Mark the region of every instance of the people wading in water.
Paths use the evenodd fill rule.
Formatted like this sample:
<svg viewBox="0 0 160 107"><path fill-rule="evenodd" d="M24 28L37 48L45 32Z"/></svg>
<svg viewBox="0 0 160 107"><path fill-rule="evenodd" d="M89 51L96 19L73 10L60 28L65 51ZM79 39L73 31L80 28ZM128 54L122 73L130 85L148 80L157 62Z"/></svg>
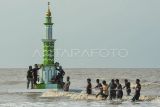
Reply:
<svg viewBox="0 0 160 107"><path fill-rule="evenodd" d="M123 89L126 88L127 95L129 96L131 92L130 83L127 79L123 80L125 81L125 87L124 85Z"/></svg>
<svg viewBox="0 0 160 107"><path fill-rule="evenodd" d="M110 100L117 98L116 97L116 89L117 85L115 83L114 79L112 79L109 85L110 91L109 90L110 94L109 92L110 96Z"/></svg>
<svg viewBox="0 0 160 107"><path fill-rule="evenodd" d="M86 94L88 94L88 95L92 94L92 87L91 80L92 79L88 78L87 81Z"/></svg>
<svg viewBox="0 0 160 107"><path fill-rule="evenodd" d="M137 78L136 83L137 84L135 88L135 93L133 99L132 97L132 101L136 101L139 100L141 88L140 80L138 79Z"/></svg>
<svg viewBox="0 0 160 107"><path fill-rule="evenodd" d="M37 79L38 75L38 70L42 68L40 67L44 65L41 65L39 68L37 64L35 64L33 70L32 68L33 73L34 85L38 84L37 83L38 77Z"/></svg>
<svg viewBox="0 0 160 107"><path fill-rule="evenodd" d="M117 99L122 99L123 95L122 86L119 82L119 79L116 79L116 84L117 86L116 91L116 95Z"/></svg>
<svg viewBox="0 0 160 107"><path fill-rule="evenodd" d="M31 89L33 89L33 77L32 66L29 66L29 68L27 72L27 89L29 89L29 86L31 82Z"/></svg>
<svg viewBox="0 0 160 107"><path fill-rule="evenodd" d="M109 87L105 80L102 82L102 87L99 89L101 89L100 91L96 96L97 98L100 94L102 96L103 100L107 99L108 95L108 89Z"/></svg>

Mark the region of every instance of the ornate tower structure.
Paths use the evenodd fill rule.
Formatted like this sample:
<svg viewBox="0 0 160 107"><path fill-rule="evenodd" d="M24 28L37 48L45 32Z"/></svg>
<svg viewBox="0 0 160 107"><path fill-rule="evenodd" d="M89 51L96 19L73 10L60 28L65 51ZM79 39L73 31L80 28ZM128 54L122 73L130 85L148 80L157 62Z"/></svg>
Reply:
<svg viewBox="0 0 160 107"><path fill-rule="evenodd" d="M46 27L46 39L41 40L43 41L44 50L44 54L43 63L45 66L52 65L54 64L54 44L56 40L54 38L53 40L52 33L52 25L53 25L52 21L52 17L51 14L52 16L50 8L50 4L48 1L48 11L46 13L46 19L44 24Z"/></svg>
<svg viewBox="0 0 160 107"><path fill-rule="evenodd" d="M50 3L48 3L48 11L46 13L45 23L44 24L46 28L46 38L44 39L42 39L44 51L43 54L44 54L43 57L43 66L41 70L40 72L39 70L39 83L38 83L36 88L39 89L57 89L61 88L60 84L54 83L50 81L55 78L57 76L57 72L59 72L55 69L54 60L54 44L56 40L54 38L53 40L52 33L52 25L53 27L51 12L50 7Z"/></svg>

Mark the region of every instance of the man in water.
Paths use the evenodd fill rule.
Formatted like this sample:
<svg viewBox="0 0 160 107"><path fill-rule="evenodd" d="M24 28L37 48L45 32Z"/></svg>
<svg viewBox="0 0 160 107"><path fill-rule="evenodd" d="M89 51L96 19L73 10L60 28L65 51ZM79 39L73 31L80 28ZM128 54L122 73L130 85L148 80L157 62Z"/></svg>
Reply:
<svg viewBox="0 0 160 107"><path fill-rule="evenodd" d="M52 80L54 80L54 82L58 83L62 83L63 81L63 77L65 74L64 70L63 69L61 65L60 67L60 65L57 61L55 64L55 68L58 72L58 74L55 78L54 76Z"/></svg>
<svg viewBox="0 0 160 107"><path fill-rule="evenodd" d="M122 99L123 95L122 86L119 82L119 79L116 79L116 86L117 84L116 92L116 96L118 99Z"/></svg>
<svg viewBox="0 0 160 107"><path fill-rule="evenodd" d="M130 83L127 79L123 80L125 81L125 87L124 85L123 89L126 88L127 95L129 96L131 92Z"/></svg>
<svg viewBox="0 0 160 107"><path fill-rule="evenodd" d="M96 84L95 89L99 89L103 86L102 85L99 81L99 79L96 79L97 86Z"/></svg>
<svg viewBox="0 0 160 107"><path fill-rule="evenodd" d="M59 73L57 74L59 74L61 82L63 82L63 77L65 74L64 70L63 70L62 66L59 66L59 71L58 69Z"/></svg>
<svg viewBox="0 0 160 107"><path fill-rule="evenodd" d="M63 91L69 91L70 82L70 78L71 77L67 76L67 80L64 85L63 89L65 90Z"/></svg>
<svg viewBox="0 0 160 107"><path fill-rule="evenodd" d="M38 84L36 83L38 79L38 77L37 79L38 75L38 70L42 67L40 66L39 68L37 64L34 65L35 69L34 67L32 71L33 71L34 84Z"/></svg>
<svg viewBox="0 0 160 107"><path fill-rule="evenodd" d="M107 99L108 95L108 89L109 87L105 80L102 82L102 85L100 93L99 92L96 96L97 98L100 94L104 100Z"/></svg>
<svg viewBox="0 0 160 107"><path fill-rule="evenodd" d="M110 100L117 98L116 97L116 89L117 85L115 83L114 79L112 79L109 85L110 89Z"/></svg>
<svg viewBox="0 0 160 107"><path fill-rule="evenodd" d="M92 88L91 79L89 78L88 77L87 82L86 92L89 96L89 94L92 94Z"/></svg>
<svg viewBox="0 0 160 107"><path fill-rule="evenodd" d="M134 101L139 100L141 88L140 80L138 78L136 81L137 86L136 84L135 90L135 94L133 98L132 97L132 101Z"/></svg>
<svg viewBox="0 0 160 107"><path fill-rule="evenodd" d="M33 77L32 66L29 66L29 70L27 72L27 89L29 89L29 86L31 82L31 89L33 89Z"/></svg>

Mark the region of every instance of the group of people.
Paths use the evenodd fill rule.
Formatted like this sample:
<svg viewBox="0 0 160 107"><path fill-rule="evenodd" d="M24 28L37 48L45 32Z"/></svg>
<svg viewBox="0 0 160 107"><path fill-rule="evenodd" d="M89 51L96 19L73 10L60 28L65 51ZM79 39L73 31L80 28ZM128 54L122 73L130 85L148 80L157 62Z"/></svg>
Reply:
<svg viewBox="0 0 160 107"><path fill-rule="evenodd" d="M56 70L58 71L57 75L53 75L52 80L51 78L50 82L58 84L62 85L61 86L64 90L65 91L69 91L70 81L70 77L67 77L66 82L63 82L63 78L65 74L64 70L62 69L62 65L61 67L57 61L55 64L55 66L54 64ZM39 82L38 74L38 70L41 69L41 68L43 65L38 66L38 64L35 64L33 69L32 66L29 66L29 68L27 72L27 89L29 89L29 85L31 84L31 89L34 89L37 83L38 80Z"/></svg>
<svg viewBox="0 0 160 107"><path fill-rule="evenodd" d="M38 64L35 64L33 69L32 66L29 66L29 68L27 72L27 90L29 87L30 82L31 84L31 89L35 88L34 87L35 84L36 86L38 79L38 70L42 68L40 67L44 66L42 64L39 68Z"/></svg>
<svg viewBox="0 0 160 107"><path fill-rule="evenodd" d="M99 80L98 78L96 81L97 84L95 88L94 86L94 89L98 89L99 91L98 95L97 93L96 96L97 98L100 94L101 95L103 99L107 99L108 95L110 100L117 98L118 99L122 99L123 95L123 89L126 88L126 92L128 96L130 95L131 91L130 83L126 78L124 82L125 82L125 86L123 88L119 81L119 79L114 80L113 78L109 84L107 84L105 80L102 81L102 85ZM136 87L134 87L135 91L134 98L133 96L132 101L134 101L139 100L141 88L140 80L138 79L136 79ZM91 79L88 78L87 81L86 93L90 95L91 93L92 95L92 91L93 87L92 89Z"/></svg>
<svg viewBox="0 0 160 107"><path fill-rule="evenodd" d="M123 95L123 89L126 88L126 92L128 96L130 95L131 91L130 82L126 79L124 80L125 84L125 85L123 88L119 81L119 79L114 80L113 78L109 84L104 80L102 82L102 84L101 84L99 79L96 80L97 85L93 88L100 91L96 94L96 98L97 97L100 95L101 95L103 99L107 99L109 95L109 99L111 100L116 98L118 99L122 99ZM70 83L70 77L68 76L65 83L64 81L63 83L63 77L65 74L65 73L61 66L60 67L58 62L56 62L55 64L55 68L58 72L59 70L58 74L53 76L50 82L60 84L64 90L65 91L69 91ZM38 79L38 71L43 65L38 66L38 64L35 64L33 69L32 66L29 66L29 69L27 73L27 90L29 87L30 82L31 84L31 88L32 90L37 83ZM139 100L141 88L140 80L138 79L136 79L136 84L134 97L133 96L132 101L134 101ZM88 77L87 82L86 92L88 95L92 94L92 85L90 77L89 79Z"/></svg>

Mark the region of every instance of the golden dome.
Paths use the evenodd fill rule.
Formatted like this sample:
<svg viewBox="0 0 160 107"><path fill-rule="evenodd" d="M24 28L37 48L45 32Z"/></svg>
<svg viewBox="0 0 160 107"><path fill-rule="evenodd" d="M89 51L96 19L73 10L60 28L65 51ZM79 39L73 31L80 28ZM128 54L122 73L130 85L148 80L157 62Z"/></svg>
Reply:
<svg viewBox="0 0 160 107"><path fill-rule="evenodd" d="M51 12L49 8L47 12L46 11L46 16L51 16Z"/></svg>

